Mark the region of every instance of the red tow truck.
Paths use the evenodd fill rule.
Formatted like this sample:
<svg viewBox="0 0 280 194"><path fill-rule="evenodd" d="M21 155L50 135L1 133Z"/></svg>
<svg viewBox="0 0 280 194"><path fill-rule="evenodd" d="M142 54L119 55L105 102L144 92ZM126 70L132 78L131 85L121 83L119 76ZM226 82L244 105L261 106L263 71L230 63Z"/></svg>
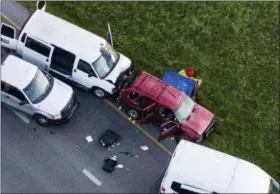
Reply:
<svg viewBox="0 0 280 194"><path fill-rule="evenodd" d="M146 72L139 72L129 77L120 84L119 91L119 95L117 99L118 103L123 106L124 109L132 119L139 120L141 124L152 122L157 122L161 128L161 132L158 141L165 139L165 138L173 135L182 138L199 143L214 129L214 114L194 101L184 93L172 86L166 83Z"/></svg>

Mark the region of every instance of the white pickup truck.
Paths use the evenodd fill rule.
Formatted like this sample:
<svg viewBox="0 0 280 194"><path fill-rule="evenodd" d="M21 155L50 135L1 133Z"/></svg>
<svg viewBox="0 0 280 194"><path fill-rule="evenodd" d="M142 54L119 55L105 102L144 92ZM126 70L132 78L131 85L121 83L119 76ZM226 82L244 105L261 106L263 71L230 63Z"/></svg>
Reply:
<svg viewBox="0 0 280 194"><path fill-rule="evenodd" d="M103 99L106 95L113 94L117 91L118 82L130 75L132 71L131 60L117 51L113 47L113 41L110 26L108 23L107 40L53 15L49 13L45 12L46 6L43 1L37 1L37 9L25 22L17 36L16 29L11 25L4 23L1 24L1 45L15 52L25 60L39 67L48 71L53 75L66 82L72 84L79 86L91 92L96 96Z"/></svg>
<svg viewBox="0 0 280 194"><path fill-rule="evenodd" d="M4 61L1 66L1 102L13 109L21 112L34 118L39 125L48 126L51 124L61 124L67 122L75 112L79 104L71 87L57 79L52 77L50 74L27 62L13 55L9 55Z"/></svg>

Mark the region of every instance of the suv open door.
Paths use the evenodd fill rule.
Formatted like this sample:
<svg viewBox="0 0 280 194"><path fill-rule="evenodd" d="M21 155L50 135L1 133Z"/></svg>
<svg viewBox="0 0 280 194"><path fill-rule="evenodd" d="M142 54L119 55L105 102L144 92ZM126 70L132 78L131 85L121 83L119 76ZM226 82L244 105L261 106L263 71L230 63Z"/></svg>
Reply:
<svg viewBox="0 0 280 194"><path fill-rule="evenodd" d="M154 102L143 109L142 112L140 123L141 124L147 123L153 121L153 118L154 120L156 114L155 113L155 108L157 104Z"/></svg>
<svg viewBox="0 0 280 194"><path fill-rule="evenodd" d="M5 23L1 23L1 45L6 48L13 50L16 50L17 46L16 31L16 29L12 26Z"/></svg>
<svg viewBox="0 0 280 194"><path fill-rule="evenodd" d="M180 128L178 123L174 121L168 121L164 123L160 126L161 128L162 129L163 129L158 138L158 141L160 141L170 136L175 134L180 133Z"/></svg>

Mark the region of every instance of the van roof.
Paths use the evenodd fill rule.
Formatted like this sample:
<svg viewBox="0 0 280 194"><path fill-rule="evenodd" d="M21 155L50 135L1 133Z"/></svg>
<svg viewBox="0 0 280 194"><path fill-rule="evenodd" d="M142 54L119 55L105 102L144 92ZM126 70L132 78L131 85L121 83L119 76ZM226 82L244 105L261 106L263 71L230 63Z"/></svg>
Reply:
<svg viewBox="0 0 280 194"><path fill-rule="evenodd" d="M3 81L17 88L22 89L23 89L31 82L34 77L36 73L38 68L35 66L13 55L9 55L4 61L1 69L2 73L2 81Z"/></svg>
<svg viewBox="0 0 280 194"><path fill-rule="evenodd" d="M159 79L150 74L146 72L141 72L139 76L136 80L132 85L131 87L135 89L135 91L142 95L146 96L171 110L175 110L180 103L186 95L182 92L170 85L165 83Z"/></svg>
<svg viewBox="0 0 280 194"><path fill-rule="evenodd" d="M78 55L89 62L94 62L101 54L99 50L101 44L106 45L106 40L86 30L82 29L82 28L62 19L55 16L51 14L40 10L36 10L30 18L22 31L41 40L50 44L53 44L66 50L73 53L73 54Z"/></svg>
<svg viewBox="0 0 280 194"><path fill-rule="evenodd" d="M195 186L209 192L225 193L223 192L242 193L246 192L253 193L257 193L261 192L266 193L268 192L270 178L269 175L260 168L253 164L230 155L193 143L181 139L174 152L172 159L168 168L168 175L172 181L176 181L180 183L184 183L190 185Z"/></svg>

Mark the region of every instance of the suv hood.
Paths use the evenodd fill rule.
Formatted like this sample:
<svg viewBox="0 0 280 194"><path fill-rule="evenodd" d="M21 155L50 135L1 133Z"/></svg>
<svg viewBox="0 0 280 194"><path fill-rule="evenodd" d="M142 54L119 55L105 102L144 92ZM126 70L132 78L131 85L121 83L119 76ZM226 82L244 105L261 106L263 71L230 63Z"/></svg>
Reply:
<svg viewBox="0 0 280 194"><path fill-rule="evenodd" d="M192 112L188 120L187 119L183 121L182 125L186 127L190 128L194 131L200 135L206 130L208 126L211 122L213 120L214 114L210 112L210 111L198 104L197 105L196 103L194 112Z"/></svg>
<svg viewBox="0 0 280 194"><path fill-rule="evenodd" d="M43 101L38 104L37 103L37 108L38 108L47 113L54 115L60 114L60 111L64 108L71 98L73 93L73 89L68 85L55 78L54 77L54 82L53 87L49 94Z"/></svg>
<svg viewBox="0 0 280 194"><path fill-rule="evenodd" d="M112 71L108 76L103 79L107 80L111 80L114 83L116 83L116 81L120 74L126 70L131 66L131 60L125 56L121 54L120 53L120 58L118 63L116 65Z"/></svg>

